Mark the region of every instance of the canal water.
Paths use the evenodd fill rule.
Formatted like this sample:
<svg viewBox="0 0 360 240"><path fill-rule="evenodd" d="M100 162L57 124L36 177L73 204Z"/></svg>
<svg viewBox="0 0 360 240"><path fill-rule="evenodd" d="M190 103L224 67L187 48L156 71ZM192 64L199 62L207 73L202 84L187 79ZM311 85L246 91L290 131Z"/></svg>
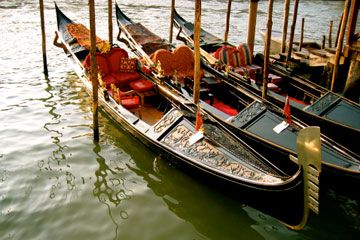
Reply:
<svg viewBox="0 0 360 240"><path fill-rule="evenodd" d="M67 63L62 51L51 44L57 26L53 1L44 0L45 6L47 53L49 80L44 78L43 73L39 8L37 0L0 0L0 208L0 239L65 239L69 240L90 239L145 239L320 239L358 239L360 231L360 213L359 200L346 193L341 193L329 187L323 190L319 216L312 216L306 228L300 231L291 231L274 218L214 189L211 185L193 177L151 151L109 119L102 111L99 116L101 137L99 144L92 141L92 118L90 97L84 93L79 81ZM320 41L323 35L327 34L330 19L337 27L345 1L303 1L299 5L299 18L305 17L305 36ZM128 16L142 23L159 35L168 37L170 0L123 0L118 2ZM222 37L225 23L226 0L202 0L203 14L202 23L205 28ZM229 35L232 42L239 43L246 40L247 14L248 1L233 1L232 23ZM74 21L88 25L88 0L59 0L58 5ZM97 36L107 38L107 0L96 0ZM186 19L193 19L194 1L176 0L176 8ZM274 28L281 29L283 1L275 1L274 12ZM267 7L267 1L259 1L258 28L265 26ZM261 52L262 44L260 36L256 34L256 50ZM117 25L114 17L114 37L117 33ZM353 191L359 191L355 185Z"/></svg>

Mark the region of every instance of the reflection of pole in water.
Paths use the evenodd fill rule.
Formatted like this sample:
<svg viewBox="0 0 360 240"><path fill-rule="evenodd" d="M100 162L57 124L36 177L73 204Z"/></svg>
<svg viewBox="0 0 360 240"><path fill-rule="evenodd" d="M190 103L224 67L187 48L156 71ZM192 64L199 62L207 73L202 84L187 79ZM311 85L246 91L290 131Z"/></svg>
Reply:
<svg viewBox="0 0 360 240"><path fill-rule="evenodd" d="M115 235L114 239L117 239L117 234L119 226L114 217L112 210L111 203L112 203L117 207L119 206L122 200L130 199L130 195L128 194L131 190L126 189L125 183L125 179L120 178L118 175L124 171L125 167L120 166L116 162L112 161L107 165L104 157L100 156L101 147L98 143L94 142L95 146L93 150L97 156L97 160L99 167L95 172L96 182L94 183L95 187L93 191L94 196L98 197L99 201L107 206L109 216L111 220L115 226ZM124 220L128 218L128 213L122 209L119 214L120 218Z"/></svg>

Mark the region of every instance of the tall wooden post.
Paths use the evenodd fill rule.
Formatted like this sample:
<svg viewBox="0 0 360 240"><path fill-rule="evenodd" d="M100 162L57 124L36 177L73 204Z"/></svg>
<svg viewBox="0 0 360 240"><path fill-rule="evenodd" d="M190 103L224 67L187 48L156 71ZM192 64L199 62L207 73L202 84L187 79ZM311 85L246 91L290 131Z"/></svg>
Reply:
<svg viewBox="0 0 360 240"><path fill-rule="evenodd" d="M331 19L329 26L328 42L328 47L331 48L332 46L332 34L333 22Z"/></svg>
<svg viewBox="0 0 360 240"><path fill-rule="evenodd" d="M350 65L347 78L343 92L345 96L355 101L359 101L359 94L357 88L360 84L360 61L358 60L360 56L360 51L353 47L355 39L353 39L357 23L357 19L360 6L360 0L356 0L352 2L352 3L347 34L346 39L346 43L344 51L344 57L350 58Z"/></svg>
<svg viewBox="0 0 360 240"><path fill-rule="evenodd" d="M347 45L351 45L351 43L353 36L354 35L357 24L357 18L360 6L360 1L358 0L354 0L352 4L350 16L349 23L349 25L346 38L346 43Z"/></svg>
<svg viewBox="0 0 360 240"><path fill-rule="evenodd" d="M251 58L253 57L254 42L256 29L256 21L257 15L258 1L260 0L250 0L249 7L249 14L248 25L247 42L248 46L249 46Z"/></svg>
<svg viewBox="0 0 360 240"><path fill-rule="evenodd" d="M286 63L291 59L292 47L293 45L294 35L296 24L298 8L299 0L295 0L294 5L293 19L292 22L290 36L289 45L287 54Z"/></svg>
<svg viewBox="0 0 360 240"><path fill-rule="evenodd" d="M304 28L305 19L303 17L302 19L301 30L299 44L299 51L303 50L302 49L303 42Z"/></svg>
<svg viewBox="0 0 360 240"><path fill-rule="evenodd" d="M268 70L269 59L270 49L271 36L272 28L272 20L273 4L273 0L269 0L268 7L267 27L265 43L264 58L264 69L263 80L262 97L265 98L267 97L267 90Z"/></svg>
<svg viewBox="0 0 360 240"><path fill-rule="evenodd" d="M170 21L169 36L169 42L172 43L173 33L174 16L175 2L175 0L171 0L171 8Z"/></svg>
<svg viewBox="0 0 360 240"><path fill-rule="evenodd" d="M95 55L96 51L96 39L95 18L95 11L94 0L89 0L90 28L90 51L91 73L92 86L93 100L93 105L92 103L93 111L93 124L94 140L99 142L98 114L98 77L97 64Z"/></svg>
<svg viewBox="0 0 360 240"><path fill-rule="evenodd" d="M42 47L43 63L44 73L46 80L48 77L47 58L46 53L46 40L44 15L44 9L43 0L39 0L40 16L41 24L42 42Z"/></svg>
<svg viewBox="0 0 360 240"><path fill-rule="evenodd" d="M340 19L336 35L335 46L336 47L337 47L337 43L339 38L341 26L343 17L343 13Z"/></svg>
<svg viewBox="0 0 360 240"><path fill-rule="evenodd" d="M108 0L108 30L109 38L109 42L112 46L113 40L113 33L112 16L112 0Z"/></svg>
<svg viewBox="0 0 360 240"><path fill-rule="evenodd" d="M334 89L335 79L337 78L338 66L340 60L342 49L342 44L345 32L347 22L348 18L349 11L351 2L351 0L346 0L345 6L344 9L343 16L341 24L340 34L338 40L337 45L335 58L332 76L332 78L330 90L333 91Z"/></svg>
<svg viewBox="0 0 360 240"><path fill-rule="evenodd" d="M229 27L230 22L231 6L232 0L228 0L227 10L226 21L225 32L224 37L224 41L226 42L228 41L228 37Z"/></svg>
<svg viewBox="0 0 360 240"><path fill-rule="evenodd" d="M282 38L281 49L281 53L285 53L286 49L286 40L287 36L288 20L290 4L290 0L285 0L284 9L283 27Z"/></svg>
<svg viewBox="0 0 360 240"><path fill-rule="evenodd" d="M194 77L193 100L196 105L199 101L200 95L200 80L201 76L200 59L200 42L201 22L201 0L195 0L195 11L194 32L194 50L195 54L194 56L195 60L194 73Z"/></svg>

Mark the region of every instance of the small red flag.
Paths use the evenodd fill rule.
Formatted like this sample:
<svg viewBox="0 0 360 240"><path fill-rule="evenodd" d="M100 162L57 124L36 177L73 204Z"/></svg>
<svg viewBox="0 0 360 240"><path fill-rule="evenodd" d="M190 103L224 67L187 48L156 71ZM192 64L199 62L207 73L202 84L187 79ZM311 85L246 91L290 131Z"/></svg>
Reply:
<svg viewBox="0 0 360 240"><path fill-rule="evenodd" d="M203 122L200 111L200 109L199 107L196 115L195 130L197 132L201 130L202 132L203 130Z"/></svg>
<svg viewBox="0 0 360 240"><path fill-rule="evenodd" d="M291 117L290 105L289 101L289 97L287 96L286 95L284 110L283 108L283 112L285 119L285 121L289 124L293 123L292 122Z"/></svg>

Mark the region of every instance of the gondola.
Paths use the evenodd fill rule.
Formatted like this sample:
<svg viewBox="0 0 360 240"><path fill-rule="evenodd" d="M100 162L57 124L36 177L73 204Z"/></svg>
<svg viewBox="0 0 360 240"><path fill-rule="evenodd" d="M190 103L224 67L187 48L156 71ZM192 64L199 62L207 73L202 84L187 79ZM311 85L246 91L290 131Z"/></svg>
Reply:
<svg viewBox="0 0 360 240"><path fill-rule="evenodd" d="M282 124L284 118L280 110L267 102L259 98L248 91L226 81L221 80L205 73L200 85L204 85L203 94L200 94L201 99L200 104L202 110L224 124L229 129L263 154L267 155L268 151L263 151L261 145L268 144L276 151L292 155L296 155L296 146L295 142L300 130L306 127L306 124L295 118L292 119L292 125L279 132L275 132L274 128ZM360 163L359 156L355 153L343 147L324 135L322 133L322 156L324 169L323 173L326 180L340 182L345 185L354 180L359 182L360 178ZM116 12L117 20L120 30L119 35L121 42L126 42L133 51L140 57L147 59L149 65L154 64L149 56L157 54L159 48L162 51L170 46L170 44L156 35L139 23L134 22L122 12L118 5L116 5ZM187 86L186 82L180 84L172 77L159 78L159 82L166 83L169 88L175 89L186 97L190 101L192 97L191 87ZM156 43L162 42L162 45L155 44L151 44L154 39ZM143 49L142 44L146 45Z"/></svg>
<svg viewBox="0 0 360 240"><path fill-rule="evenodd" d="M272 159L268 159L209 116L202 114L203 138L193 139L196 134L197 121L196 106L180 95L161 84L157 83L153 78L137 67L135 72L140 74L140 81L150 81L154 85L155 95L145 95L140 108L135 110L126 108L113 85L107 86L108 81L112 80L106 78L106 67L113 71L113 63L117 66L122 62L129 62L129 56L115 57L115 62L104 63L115 52L124 54L124 50L115 45L106 53L96 53L99 70L99 75L101 80L98 93L100 107L121 127L130 133L163 157L177 164L195 176L207 183L213 183L236 194L243 192L257 197L259 202L266 203L270 200L275 203L283 203L290 201L289 211L293 211L290 218L280 218L278 219L292 225L303 224L308 216L309 202L315 203L314 211L318 211L318 179L321 168L320 157L318 153L319 144L318 129L314 128L309 128L302 132L302 137L299 141L299 159L305 163L301 167L289 160L297 157L275 151L267 145L261 146L273 152ZM89 49L81 41L88 41L88 32L85 27L70 20L55 4L58 29L54 43L63 49L75 72L83 84L88 94L92 94L92 85L88 68ZM310 190L304 186L309 186L309 170L314 185L315 195L311 194L311 200L308 194L302 195ZM314 162L310 164L305 154L310 154ZM73 29L79 32L81 37L74 37ZM107 73L116 78L115 72ZM307 200L304 205L301 195ZM315 144L309 149L310 141ZM116 80L112 84L119 84ZM281 208L280 204L274 207ZM101 44L101 38L97 38Z"/></svg>
<svg viewBox="0 0 360 240"><path fill-rule="evenodd" d="M360 152L358 145L353 139L359 139L360 135L360 105L345 98L318 85L314 84L310 81L293 73L289 73L287 68L278 64L269 64L269 70L272 75L271 83L268 83L267 100L278 107L283 107L285 103L286 95L289 96L293 115L310 125L320 126L322 130L328 136L359 154ZM248 89L260 97L262 96L262 75L255 72L252 77L245 76L234 71L227 71L223 69L215 69L209 64L204 66L218 76L233 82L244 88ZM226 43L221 39L202 29L200 46L204 50L203 52L210 62L219 62L209 53L214 53L224 46L233 46L229 43ZM181 17L176 10L174 13L174 23L176 27L180 28L186 39L188 44L192 45L193 28L193 24ZM255 59L259 65L251 64L245 68L250 71L254 69L259 72L262 70L260 64L264 58L258 53ZM249 53L246 49L246 44L239 45L244 47L245 54L249 60Z"/></svg>

